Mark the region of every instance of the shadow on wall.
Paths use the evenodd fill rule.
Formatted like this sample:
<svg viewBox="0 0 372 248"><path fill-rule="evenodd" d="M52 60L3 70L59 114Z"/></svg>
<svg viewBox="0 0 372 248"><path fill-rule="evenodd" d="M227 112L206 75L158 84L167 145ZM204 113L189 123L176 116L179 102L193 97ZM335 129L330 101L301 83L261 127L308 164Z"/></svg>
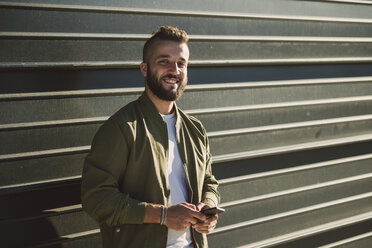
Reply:
<svg viewBox="0 0 372 248"><path fill-rule="evenodd" d="M1 194L0 201L5 204L0 204L0 247L44 247L43 244L49 244L47 248L59 248L63 246L58 242L62 241L61 236L73 233L80 227L75 223L80 221L77 216L62 207L75 205L80 203L80 183L76 183L72 185L62 185L39 189L35 189L24 192L9 194ZM77 213L83 214L80 210Z"/></svg>
<svg viewBox="0 0 372 248"><path fill-rule="evenodd" d="M139 68L110 68L103 69L97 68L85 69L81 68L77 69L67 69L57 68L51 69L20 68L8 70L0 70L0 77L3 81L0 85L0 92L5 93L15 93L36 92L55 91L116 88L144 87L144 79L140 72ZM320 65L283 65L261 66L243 66L233 67L229 66L219 67L190 67L188 72L189 78L188 85L222 83L247 82L247 78L251 82L278 80L288 80L320 78L370 76L371 64L322 64Z"/></svg>

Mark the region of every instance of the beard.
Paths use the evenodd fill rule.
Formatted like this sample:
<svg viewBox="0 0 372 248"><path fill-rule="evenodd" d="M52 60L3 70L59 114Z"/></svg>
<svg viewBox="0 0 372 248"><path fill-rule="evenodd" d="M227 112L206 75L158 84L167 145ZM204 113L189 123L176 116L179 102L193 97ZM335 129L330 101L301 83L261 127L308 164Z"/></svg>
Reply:
<svg viewBox="0 0 372 248"><path fill-rule="evenodd" d="M186 76L183 80L178 76L168 74L158 79L155 74L154 75L151 71L149 64L147 70L146 83L153 94L157 96L159 99L167 101L175 101L179 99L182 95L187 84L187 78ZM177 84L178 84L176 91L172 90L173 89L168 90L163 86L162 81L163 78L173 78L178 80Z"/></svg>

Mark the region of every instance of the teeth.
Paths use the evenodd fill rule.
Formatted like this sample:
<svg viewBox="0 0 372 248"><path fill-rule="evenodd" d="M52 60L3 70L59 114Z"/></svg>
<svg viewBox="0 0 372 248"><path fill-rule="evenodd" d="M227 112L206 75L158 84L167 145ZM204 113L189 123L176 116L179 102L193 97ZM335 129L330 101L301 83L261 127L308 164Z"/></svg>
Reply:
<svg viewBox="0 0 372 248"><path fill-rule="evenodd" d="M171 79L169 80L164 80L168 83L170 83L174 84L178 81L177 80Z"/></svg>

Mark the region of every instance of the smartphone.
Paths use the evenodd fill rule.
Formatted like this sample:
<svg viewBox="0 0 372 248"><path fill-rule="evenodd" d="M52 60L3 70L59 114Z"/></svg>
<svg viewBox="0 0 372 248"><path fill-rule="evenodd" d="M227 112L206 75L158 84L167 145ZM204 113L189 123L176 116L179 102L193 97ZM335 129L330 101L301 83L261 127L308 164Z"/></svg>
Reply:
<svg viewBox="0 0 372 248"><path fill-rule="evenodd" d="M212 207L214 208L210 208L202 210L201 209L201 213L202 213L208 216L212 216L220 213L224 213L225 211L225 209L218 207Z"/></svg>

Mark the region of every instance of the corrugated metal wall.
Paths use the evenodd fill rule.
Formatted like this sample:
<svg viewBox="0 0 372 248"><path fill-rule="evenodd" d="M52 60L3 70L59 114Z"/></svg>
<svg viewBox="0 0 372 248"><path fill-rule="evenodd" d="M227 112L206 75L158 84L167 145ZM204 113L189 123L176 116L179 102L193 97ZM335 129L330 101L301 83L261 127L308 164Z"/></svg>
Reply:
<svg viewBox="0 0 372 248"><path fill-rule="evenodd" d="M94 134L103 121L122 106L138 97L143 89L143 79L138 69L143 42L155 28L161 25L173 25L185 29L190 35L191 58L189 72L189 87L178 105L203 121L210 136L214 172L221 182L222 204L228 212L220 216L219 226L209 237L211 248L247 246L253 247L371 247L372 235L372 1L280 1L276 0L196 1L96 0L63 0L17 1L0 3L0 247L101 247L98 227L81 209L79 192L82 164Z"/></svg>

